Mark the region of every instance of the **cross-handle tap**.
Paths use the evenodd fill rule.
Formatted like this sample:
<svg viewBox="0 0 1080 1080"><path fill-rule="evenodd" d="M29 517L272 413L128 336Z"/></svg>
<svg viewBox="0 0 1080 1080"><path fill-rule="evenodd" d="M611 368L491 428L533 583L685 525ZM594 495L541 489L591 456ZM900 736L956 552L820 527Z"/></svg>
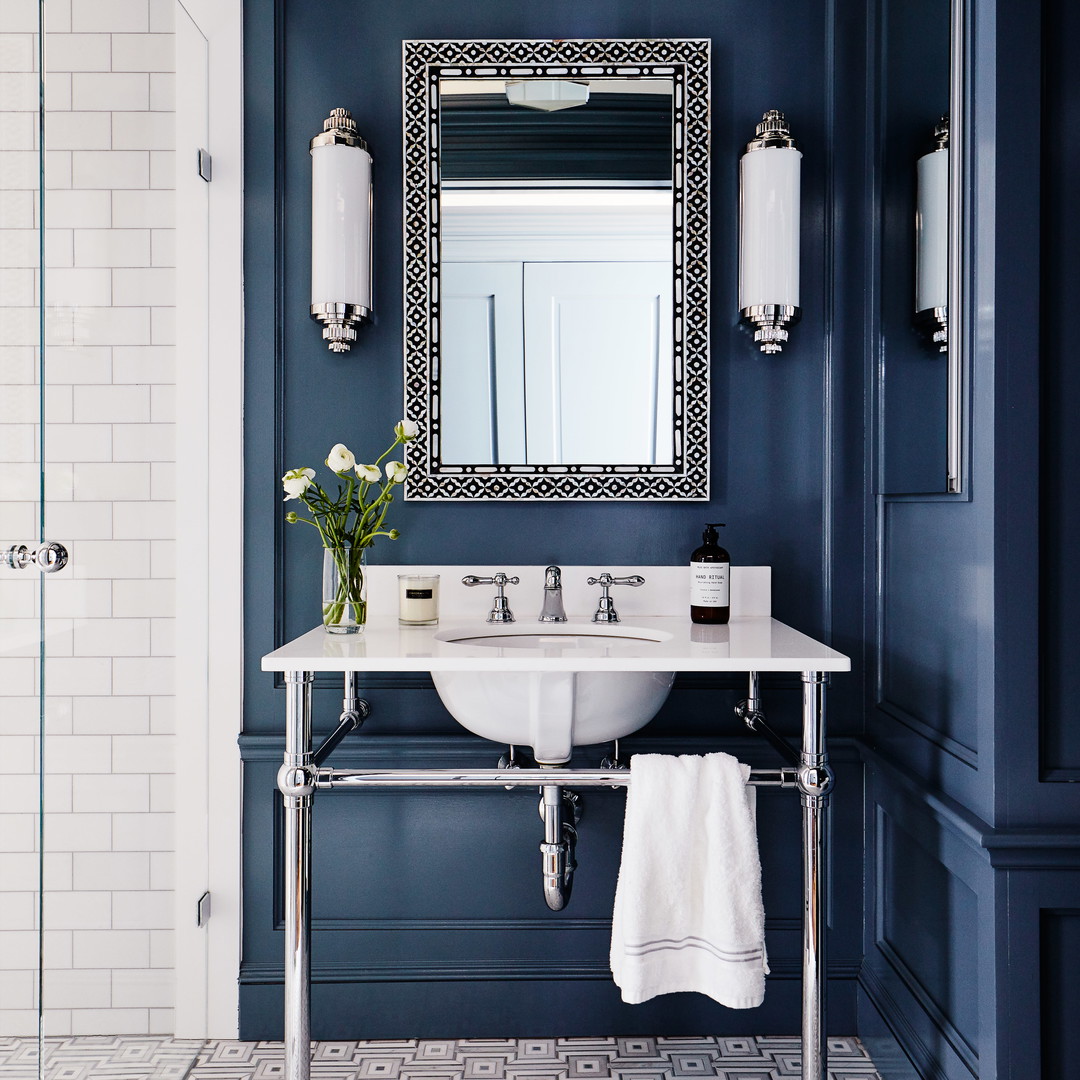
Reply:
<svg viewBox="0 0 1080 1080"><path fill-rule="evenodd" d="M492 608L486 620L489 623L511 623L516 620L508 605L504 590L507 585L517 585L520 581L519 576L509 577L501 571L489 577L480 577L473 575L468 575L462 578L462 583L469 587L481 585L495 585L497 589Z"/></svg>
<svg viewBox="0 0 1080 1080"><path fill-rule="evenodd" d="M587 584L592 585L600 584L602 593L597 610L592 617L593 623L618 623L620 619L609 593L610 586L619 585L627 585L633 587L641 587L645 582L644 576L636 575L619 578L614 577L608 572L604 572L598 577L591 577L587 578Z"/></svg>
<svg viewBox="0 0 1080 1080"><path fill-rule="evenodd" d="M555 565L546 567L545 573L544 594L542 610L537 621L544 622L561 623L567 621L562 593L561 574L561 568Z"/></svg>

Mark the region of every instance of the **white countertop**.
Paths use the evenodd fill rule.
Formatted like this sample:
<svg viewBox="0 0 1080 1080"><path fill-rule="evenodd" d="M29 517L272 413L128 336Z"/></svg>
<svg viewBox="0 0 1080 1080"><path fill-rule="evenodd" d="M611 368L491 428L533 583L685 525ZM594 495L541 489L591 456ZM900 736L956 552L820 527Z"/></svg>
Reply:
<svg viewBox="0 0 1080 1080"><path fill-rule="evenodd" d="M543 596L544 569L538 566L368 566L369 610L375 613L363 635L330 635L320 626L262 657L262 670L275 672L416 671L737 671L785 672L850 670L849 658L771 617L771 568L731 566L731 622L721 626L695 625L689 619L689 570L687 566L563 566L562 574L568 623L553 625L536 621ZM438 626L402 626L397 622L398 574L418 572L441 575L441 618ZM487 576L501 569L522 581L506 593L518 620L493 627L485 621L494 587L465 588L460 581L464 574ZM611 592L623 621L612 626L590 622L600 590L586 581L606 569L619 577L640 572L647 582L641 588L615 587ZM537 634L548 637L539 647L469 645L446 641L450 637L493 633L516 635ZM561 646L551 637L569 630L609 640L578 642L572 647ZM642 638L626 639L638 628Z"/></svg>
<svg viewBox="0 0 1080 1080"><path fill-rule="evenodd" d="M611 627L592 623L588 617L571 617L561 632L573 627L588 635L629 634L637 627L648 640L613 637L593 647L566 649L553 642L535 648L474 646L439 639L451 636L491 632L483 618L443 620L440 626L401 627L394 616L373 619L363 635L333 635L319 626L263 657L262 670L275 672L416 671L613 671L628 670L742 672L850 671L850 658L780 622L765 616L736 617L724 626L693 625L687 617L634 617ZM509 634L550 634L553 626L526 618L498 628Z"/></svg>

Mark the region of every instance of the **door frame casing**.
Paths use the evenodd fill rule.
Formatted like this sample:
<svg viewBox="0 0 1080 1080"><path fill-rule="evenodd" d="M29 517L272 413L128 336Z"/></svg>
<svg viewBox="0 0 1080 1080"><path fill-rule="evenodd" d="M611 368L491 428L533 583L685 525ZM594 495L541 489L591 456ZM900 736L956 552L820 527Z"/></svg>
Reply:
<svg viewBox="0 0 1080 1080"><path fill-rule="evenodd" d="M242 720L243 658L243 424L243 0L174 0L176 20L177 151L176 158L177 320L176 529L177 549L175 921L176 948L174 1033L177 1037L235 1039L238 1034L238 986L241 916L241 768L237 742ZM210 183L198 178L192 132L204 130L213 165ZM197 925L197 903L206 891L211 895L210 918ZM206 96L190 91L196 79L205 81Z"/></svg>

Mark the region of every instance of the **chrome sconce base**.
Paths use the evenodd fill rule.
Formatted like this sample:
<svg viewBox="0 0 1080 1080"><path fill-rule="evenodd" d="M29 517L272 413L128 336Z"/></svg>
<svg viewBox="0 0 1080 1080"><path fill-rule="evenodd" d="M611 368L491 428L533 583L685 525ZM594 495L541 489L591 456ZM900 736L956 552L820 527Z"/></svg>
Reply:
<svg viewBox="0 0 1080 1080"><path fill-rule="evenodd" d="M311 304L310 312L311 318L323 324L322 337L328 344L330 351L337 353L349 351L352 345L357 339L357 327L371 320L372 313L370 309L362 306L342 303Z"/></svg>
<svg viewBox="0 0 1080 1080"><path fill-rule="evenodd" d="M940 306L926 309L916 313L915 321L917 326L925 336L928 343L939 353L948 353L948 306Z"/></svg>
<svg viewBox="0 0 1080 1080"><path fill-rule="evenodd" d="M788 341L788 327L798 322L801 315L800 309L794 306L769 304L752 306L740 310L740 316L745 325L755 327L754 340L760 347L761 351L767 354L779 353Z"/></svg>

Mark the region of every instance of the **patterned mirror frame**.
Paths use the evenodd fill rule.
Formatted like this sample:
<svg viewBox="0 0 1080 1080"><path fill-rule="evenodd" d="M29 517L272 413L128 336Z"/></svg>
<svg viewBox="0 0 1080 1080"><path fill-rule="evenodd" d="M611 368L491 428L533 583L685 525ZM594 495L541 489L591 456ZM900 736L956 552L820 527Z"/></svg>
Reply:
<svg viewBox="0 0 1080 1080"><path fill-rule="evenodd" d="M404 170L404 367L405 415L419 424L420 435L408 448L407 500L484 500L706 500L709 496L709 192L710 41L684 39L594 40L416 40L403 42ZM584 78L624 75L673 79L673 256L674 462L666 465L604 465L442 464L439 455L440 232L439 217L440 183L438 149L439 84L442 77L487 78L557 77Z"/></svg>

